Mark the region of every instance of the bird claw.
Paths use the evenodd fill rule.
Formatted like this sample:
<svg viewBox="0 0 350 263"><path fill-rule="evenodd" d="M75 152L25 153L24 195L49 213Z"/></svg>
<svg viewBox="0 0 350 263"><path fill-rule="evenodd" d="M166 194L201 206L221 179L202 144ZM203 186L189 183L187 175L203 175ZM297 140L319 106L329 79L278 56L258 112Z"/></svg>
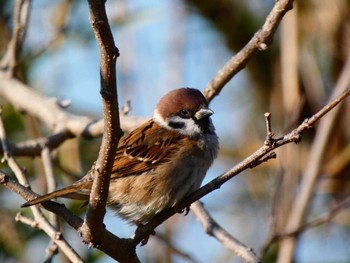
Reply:
<svg viewBox="0 0 350 263"><path fill-rule="evenodd" d="M190 206L188 206L182 209L176 208L175 209L176 212L182 214L183 212L185 217L186 216L189 214L190 210Z"/></svg>
<svg viewBox="0 0 350 263"><path fill-rule="evenodd" d="M185 212L184 216L187 216L189 214L190 210L190 206L188 206L184 208L184 212Z"/></svg>
<svg viewBox="0 0 350 263"><path fill-rule="evenodd" d="M141 240L140 245L141 246L143 246L147 244L149 239L150 235L146 235L148 236L146 237L145 238Z"/></svg>
<svg viewBox="0 0 350 263"><path fill-rule="evenodd" d="M147 244L149 239L150 235L154 235L157 233L153 230L152 230L145 235L144 231L143 230L144 225L143 224L139 224L138 223L137 228L135 232L135 236L141 235L142 236L146 236L141 240L140 245L141 246L143 246Z"/></svg>

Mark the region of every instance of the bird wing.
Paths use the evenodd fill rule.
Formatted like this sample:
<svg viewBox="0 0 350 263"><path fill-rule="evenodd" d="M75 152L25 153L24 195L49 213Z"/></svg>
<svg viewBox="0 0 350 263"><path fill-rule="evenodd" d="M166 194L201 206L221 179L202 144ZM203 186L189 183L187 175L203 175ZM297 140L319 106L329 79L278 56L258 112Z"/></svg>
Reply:
<svg viewBox="0 0 350 263"><path fill-rule="evenodd" d="M111 178L116 178L140 174L154 169L162 163L169 161L169 157L179 149L179 145L178 140L181 140L184 136L176 132L164 129L152 120L149 121L121 139L117 150Z"/></svg>

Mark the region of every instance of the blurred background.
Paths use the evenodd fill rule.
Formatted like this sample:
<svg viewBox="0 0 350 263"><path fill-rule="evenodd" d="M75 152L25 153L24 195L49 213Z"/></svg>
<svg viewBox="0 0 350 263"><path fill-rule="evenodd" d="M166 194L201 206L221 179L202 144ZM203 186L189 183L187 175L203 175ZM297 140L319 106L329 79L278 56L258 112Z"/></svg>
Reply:
<svg viewBox="0 0 350 263"><path fill-rule="evenodd" d="M214 110L213 121L220 139L220 155L206 176L204 184L224 172L263 145L266 136L264 114L268 110L272 115L272 128L278 137L291 130L326 104L349 54L350 40L350 0L309 0L295 2L294 9L286 15L267 51L256 54L245 69L235 76L209 106ZM106 5L117 48L121 54L117 61L117 71L119 102L122 107L130 99L132 109L130 115L150 117L157 102L162 95L177 87L193 87L202 90L224 64L244 46L261 26L274 4L274 0L222 0L218 1L142 0L109 0ZM99 91L99 52L89 21L89 9L86 1L59 0L40 0L31 2L29 26L24 45L19 77L34 89L48 96L72 101L68 111L98 119L103 116ZM201 200L212 216L231 234L259 254L264 251L264 262L276 262L279 245L274 243L262 252L271 233L283 232L293 203L298 193L301 179L310 159L310 151L318 127L305 132L301 143L287 145L277 150L277 158L241 174ZM167 241L152 237L147 245L138 249L142 262L243 262L206 234L191 212L187 217L178 214L155 230ZM349 102L345 101L332 129L322 161L312 201L306 213L306 221L313 221L350 195L350 127ZM14 218L24 200L4 188L0 188L0 262L43 262L49 239L45 234L20 223L15 222ZM299 236L295 254L295 262L350 262L350 210L344 206L342 211L324 224L307 230ZM100 138L88 140L79 138L67 141L55 151L55 173L60 187L71 183L88 171L97 156ZM49 131L35 118L18 112L1 97L0 102L4 108L4 119L9 138L13 143L48 135ZM0 56L4 55L12 31L14 1L2 0L0 4ZM87 262L113 262L110 258L82 244L79 235L63 224L66 238ZM39 158L23 158L17 158L26 169L34 190L41 193L46 191L42 180L43 169ZM131 237L135 229L108 212L105 221L107 228L120 237ZM80 209L80 203L65 202L70 209L83 216L86 209ZM57 256L54 262L68 262L63 256Z"/></svg>

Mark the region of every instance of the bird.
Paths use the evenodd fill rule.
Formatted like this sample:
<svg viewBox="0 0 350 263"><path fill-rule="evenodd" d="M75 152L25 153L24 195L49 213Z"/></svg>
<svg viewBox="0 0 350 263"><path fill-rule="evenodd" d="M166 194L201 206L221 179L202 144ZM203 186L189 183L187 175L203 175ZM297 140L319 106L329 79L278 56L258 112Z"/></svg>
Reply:
<svg viewBox="0 0 350 263"><path fill-rule="evenodd" d="M208 106L207 100L199 90L192 88L179 88L169 92L160 99L150 119L128 134L123 136L120 140L117 148L112 170L107 201L107 207L116 212L117 216L132 224L141 225L147 223L158 213L168 208L175 207L187 196L199 188L207 171L217 156L219 147L219 142L210 116L214 113ZM92 176L89 172L84 177L71 185L50 193L42 195L23 204L22 208L42 203L58 197L83 200L88 202L93 180Z"/></svg>

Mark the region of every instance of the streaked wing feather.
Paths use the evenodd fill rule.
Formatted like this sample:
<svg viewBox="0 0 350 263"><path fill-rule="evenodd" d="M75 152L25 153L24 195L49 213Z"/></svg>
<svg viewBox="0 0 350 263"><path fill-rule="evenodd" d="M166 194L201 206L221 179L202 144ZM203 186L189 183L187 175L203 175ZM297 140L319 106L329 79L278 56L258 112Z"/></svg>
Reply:
<svg viewBox="0 0 350 263"><path fill-rule="evenodd" d="M161 127L153 121L151 120L121 139L116 155L111 178L115 178L139 174L152 170L158 165L164 162L166 162L173 153L178 150L178 144L173 143L181 138L183 136L178 133L167 130ZM168 135L170 131L171 136Z"/></svg>

